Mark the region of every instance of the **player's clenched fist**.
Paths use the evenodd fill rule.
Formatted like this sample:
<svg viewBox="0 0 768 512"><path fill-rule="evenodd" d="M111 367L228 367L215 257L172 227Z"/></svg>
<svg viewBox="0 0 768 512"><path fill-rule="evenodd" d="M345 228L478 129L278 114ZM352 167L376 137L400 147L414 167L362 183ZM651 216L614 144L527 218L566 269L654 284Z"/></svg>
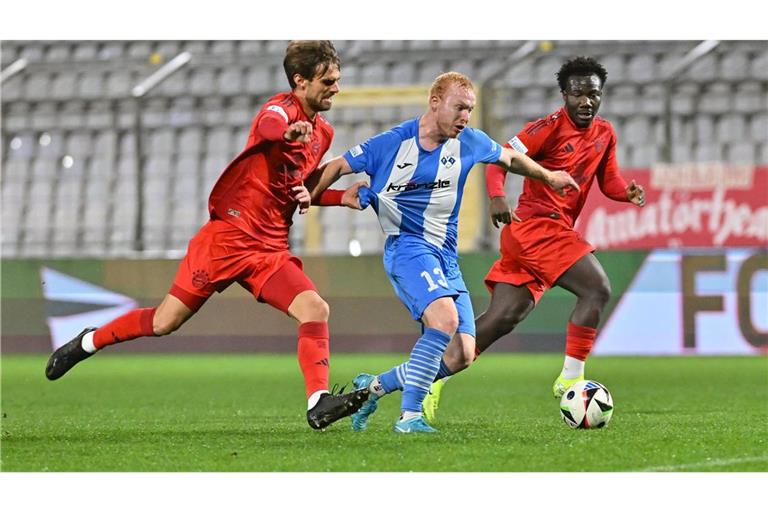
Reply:
<svg viewBox="0 0 768 512"><path fill-rule="evenodd" d="M359 191L361 187L369 185L364 181L360 181L355 183L345 190L342 196L341 202L342 206L344 206L355 209L360 210L362 209L360 202Z"/></svg>
<svg viewBox="0 0 768 512"><path fill-rule="evenodd" d="M311 202L311 198L310 193L304 185L299 185L301 186L296 186L291 189L293 193L293 199L299 203L299 214L305 214L309 209Z"/></svg>
<svg viewBox="0 0 768 512"><path fill-rule="evenodd" d="M309 141L312 133L312 124L306 121L296 121L288 127L283 136L284 139L289 142L300 142L305 143Z"/></svg>
<svg viewBox="0 0 768 512"><path fill-rule="evenodd" d="M627 188L627 196L628 200L639 207L643 207L645 203L645 197L644 188L636 183L633 179L631 183Z"/></svg>
<svg viewBox="0 0 768 512"><path fill-rule="evenodd" d="M521 222L521 220L511 209L504 196L500 196L491 198L491 200L489 209L492 222L495 228L499 228L499 223L506 224L510 224L513 220L517 222Z"/></svg>

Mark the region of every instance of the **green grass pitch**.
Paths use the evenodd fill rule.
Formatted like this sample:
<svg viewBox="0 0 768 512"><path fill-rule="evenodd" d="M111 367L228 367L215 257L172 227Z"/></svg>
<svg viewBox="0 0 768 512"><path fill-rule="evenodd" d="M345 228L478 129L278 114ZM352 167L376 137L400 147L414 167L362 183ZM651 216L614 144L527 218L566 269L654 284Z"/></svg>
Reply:
<svg viewBox="0 0 768 512"><path fill-rule="evenodd" d="M230 472L405 471L536 471L768 471L768 361L765 357L593 358L588 362L588 376L605 384L613 393L616 409L611 423L602 430L578 431L567 428L558 415L558 402L550 396L550 385L562 365L560 355L487 354L446 385L436 427L441 430L438 435L403 436L390 432L399 410L400 393L383 399L366 432L353 433L347 418L318 433L306 426L304 390L296 358L290 355L129 355L104 353L86 361L56 383L44 379L45 356L7 355L2 356L2 471L226 471ZM402 360L398 355L338 354L332 356L332 381L347 382L359 371L381 372Z"/></svg>

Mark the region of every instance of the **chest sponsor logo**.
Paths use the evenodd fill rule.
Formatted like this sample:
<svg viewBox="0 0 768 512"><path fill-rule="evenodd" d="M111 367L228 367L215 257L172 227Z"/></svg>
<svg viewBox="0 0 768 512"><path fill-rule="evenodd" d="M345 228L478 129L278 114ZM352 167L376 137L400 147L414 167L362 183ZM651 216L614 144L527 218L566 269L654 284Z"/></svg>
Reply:
<svg viewBox="0 0 768 512"><path fill-rule="evenodd" d="M393 191L398 192L405 192L420 189L430 190L447 188L451 186L451 180L438 180L433 182L423 183L410 182L405 184L398 184L389 183L386 191L389 192Z"/></svg>

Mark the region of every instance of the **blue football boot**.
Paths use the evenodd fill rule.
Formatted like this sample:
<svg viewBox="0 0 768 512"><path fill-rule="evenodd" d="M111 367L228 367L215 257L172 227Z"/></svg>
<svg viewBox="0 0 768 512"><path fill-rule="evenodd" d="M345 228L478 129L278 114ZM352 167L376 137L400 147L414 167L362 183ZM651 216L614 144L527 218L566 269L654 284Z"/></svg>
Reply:
<svg viewBox="0 0 768 512"><path fill-rule="evenodd" d="M352 423L352 429L355 431L361 431L366 429L369 416L373 414L377 409L379 396L374 393L370 393L366 401L358 411L351 415ZM370 374L362 373L353 379L353 384L356 390L368 389L370 383L374 380L375 376Z"/></svg>
<svg viewBox="0 0 768 512"><path fill-rule="evenodd" d="M393 431L397 433L435 433L439 431L428 424L426 422L422 416L420 416L405 420L399 419L394 426Z"/></svg>

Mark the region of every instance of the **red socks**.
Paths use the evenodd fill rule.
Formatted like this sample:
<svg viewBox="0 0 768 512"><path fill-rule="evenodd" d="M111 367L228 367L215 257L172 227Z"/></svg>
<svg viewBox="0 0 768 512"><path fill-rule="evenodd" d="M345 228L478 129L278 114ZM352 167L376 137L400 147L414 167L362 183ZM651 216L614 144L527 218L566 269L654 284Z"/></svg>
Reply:
<svg viewBox="0 0 768 512"><path fill-rule="evenodd" d="M569 322L567 327L566 346L566 355L582 361L585 361L591 350L596 336L596 329L577 325Z"/></svg>
<svg viewBox="0 0 768 512"><path fill-rule="evenodd" d="M329 331L327 322L314 321L300 324L298 330L298 359L305 382L306 393L308 398L318 390L328 390L330 352L329 347Z"/></svg>
<svg viewBox="0 0 768 512"><path fill-rule="evenodd" d="M153 328L153 319L156 308L145 308L141 309L134 309L98 329L94 332L93 343L96 348L100 349L108 345L130 340L144 336L155 336Z"/></svg>

